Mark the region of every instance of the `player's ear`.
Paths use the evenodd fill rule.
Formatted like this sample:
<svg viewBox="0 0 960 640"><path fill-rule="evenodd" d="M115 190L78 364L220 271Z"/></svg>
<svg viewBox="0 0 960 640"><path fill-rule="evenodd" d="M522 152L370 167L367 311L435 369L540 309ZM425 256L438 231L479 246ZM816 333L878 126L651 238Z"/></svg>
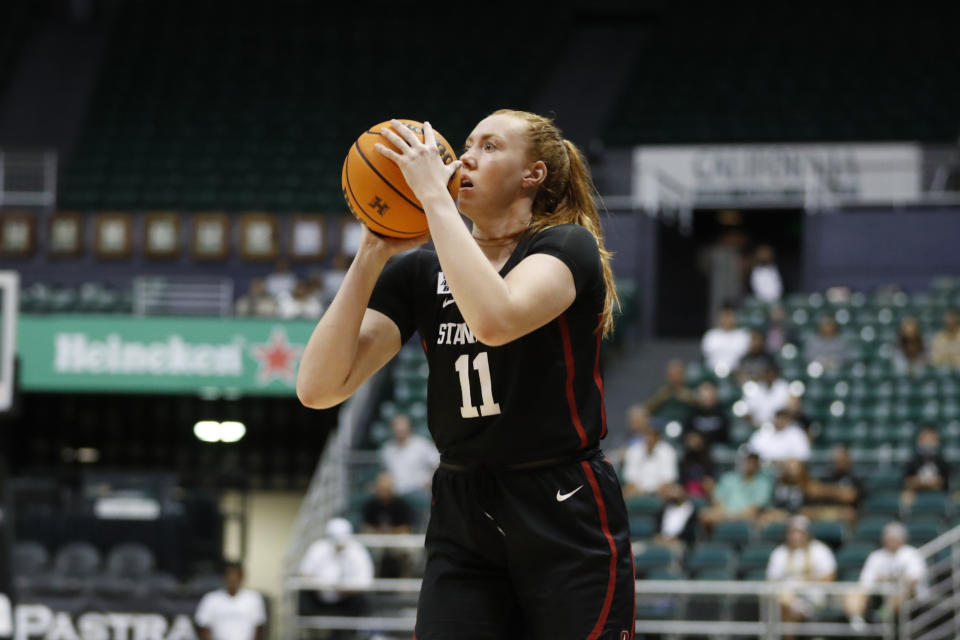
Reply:
<svg viewBox="0 0 960 640"><path fill-rule="evenodd" d="M524 171L522 179L522 185L525 187L536 187L543 183L547 175L547 168L545 164L542 160L537 160L537 161L528 166Z"/></svg>

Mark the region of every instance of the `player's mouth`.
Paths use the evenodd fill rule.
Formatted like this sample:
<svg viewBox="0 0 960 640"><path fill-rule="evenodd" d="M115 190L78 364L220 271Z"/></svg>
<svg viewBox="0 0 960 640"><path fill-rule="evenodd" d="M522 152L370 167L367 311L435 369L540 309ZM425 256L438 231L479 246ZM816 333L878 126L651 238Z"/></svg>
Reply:
<svg viewBox="0 0 960 640"><path fill-rule="evenodd" d="M473 188L473 184L469 177L461 175L460 184L460 191L469 190Z"/></svg>

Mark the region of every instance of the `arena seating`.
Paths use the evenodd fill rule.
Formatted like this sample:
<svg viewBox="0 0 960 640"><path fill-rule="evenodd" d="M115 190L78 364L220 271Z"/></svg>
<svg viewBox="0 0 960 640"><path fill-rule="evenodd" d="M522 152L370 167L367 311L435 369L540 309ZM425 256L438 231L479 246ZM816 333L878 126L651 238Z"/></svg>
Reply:
<svg viewBox="0 0 960 640"><path fill-rule="evenodd" d="M605 126L604 139L608 146L673 143L713 143L898 140L953 142L958 133L956 114L960 109L960 88L953 80L960 56L952 42L951 27L957 20L957 6L912 15L907 25L897 11L876 10L861 3L842 3L824 11L808 6L748 3L698 6L686 11L683 4L673 5L651 24L645 48L641 50L630 80Z"/></svg>
<svg viewBox="0 0 960 640"><path fill-rule="evenodd" d="M340 7L335 21L323 4L293 0L242 4L152 0L122 4L99 84L77 152L67 163L58 201L63 208L159 208L293 211L341 210L340 169L348 146L367 127L391 117L428 118L458 150L471 125L491 110L504 105L528 107L540 74L512 73L516 60L523 60L525 68L540 69L552 59L552 49L537 40L563 32L566 18L561 10L537 14L537 29L529 29L522 17L496 25L496 46L491 48L490 24L465 24L453 16L431 15L430 33L408 38L385 37L381 22L389 21L391 34L423 32L420 15L378 15L369 37L362 37L371 18L364 10ZM469 55L469 49L483 45L483 65Z"/></svg>

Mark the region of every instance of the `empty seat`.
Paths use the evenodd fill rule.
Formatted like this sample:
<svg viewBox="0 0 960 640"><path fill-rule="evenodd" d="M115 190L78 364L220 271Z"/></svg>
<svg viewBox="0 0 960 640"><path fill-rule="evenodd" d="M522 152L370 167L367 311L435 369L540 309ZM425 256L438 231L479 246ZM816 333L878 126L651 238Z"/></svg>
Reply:
<svg viewBox="0 0 960 640"><path fill-rule="evenodd" d="M39 543L31 541L24 541L16 543L12 551L12 562L13 574L18 577L27 577L40 575L46 570L49 559L49 555L45 547Z"/></svg>
<svg viewBox="0 0 960 640"><path fill-rule="evenodd" d="M64 546L57 552L54 564L54 573L63 576L75 578L88 578L93 576L98 572L101 562L101 556L98 550L91 544L84 542L73 542Z"/></svg>
<svg viewBox="0 0 960 640"><path fill-rule="evenodd" d="M650 574L654 571L669 568L673 562L673 554L669 548L653 545L646 547L643 551L635 556L635 565L638 575L645 576Z"/></svg>
<svg viewBox="0 0 960 640"><path fill-rule="evenodd" d="M763 541L776 544L782 543L785 539L786 531L786 522L775 522L766 526L761 532L760 537Z"/></svg>
<svg viewBox="0 0 960 640"><path fill-rule="evenodd" d="M631 539L640 539L651 538L657 533L657 524L654 518L646 516L638 516L636 517L631 517L629 521L630 535Z"/></svg>
<svg viewBox="0 0 960 640"><path fill-rule="evenodd" d="M868 515L879 515L886 516L892 519L899 517L900 511L900 494L897 492L885 492L870 496L864 500L860 507L861 514Z"/></svg>
<svg viewBox="0 0 960 640"><path fill-rule="evenodd" d="M739 560L739 570L743 579L752 579L748 576L761 576L765 575L766 568L769 562L769 558L775 547L773 543L759 543L751 545L742 551Z"/></svg>
<svg viewBox="0 0 960 640"><path fill-rule="evenodd" d="M909 536L910 545L919 546L932 540L943 532L943 525L939 518L923 517L909 519L906 524Z"/></svg>
<svg viewBox="0 0 960 640"><path fill-rule="evenodd" d="M931 516L943 519L949 515L952 509L952 506L948 496L945 492L922 492L915 495L915 499L910 509L910 513L911 517L925 516Z"/></svg>
<svg viewBox="0 0 960 640"><path fill-rule="evenodd" d="M846 527L843 523L836 521L816 521L811 525L810 532L812 537L826 544L834 549L838 548L843 542L846 535Z"/></svg>
<svg viewBox="0 0 960 640"><path fill-rule="evenodd" d="M126 543L113 548L108 555L106 563L106 572L110 575L127 578L136 579L145 577L154 569L155 561L152 552L144 545L137 543Z"/></svg>
<svg viewBox="0 0 960 640"><path fill-rule="evenodd" d="M747 521L730 521L719 523L715 528L711 540L715 542L731 544L740 547L745 547L750 540L752 532L752 524Z"/></svg>
<svg viewBox="0 0 960 640"><path fill-rule="evenodd" d="M883 529L892 518L880 516L862 518L857 524L854 531L853 537L856 542L867 543L873 545L879 544Z"/></svg>
<svg viewBox="0 0 960 640"><path fill-rule="evenodd" d="M728 545L716 543L708 543L699 546L693 550L687 559L686 564L687 570L696 577L702 572L720 570L734 570L734 553L732 548Z"/></svg>
<svg viewBox="0 0 960 640"><path fill-rule="evenodd" d="M654 495L635 495L625 499L625 503L628 511L631 516L642 515L654 515L661 509L662 505L660 498Z"/></svg>
<svg viewBox="0 0 960 640"><path fill-rule="evenodd" d="M868 556L874 550L875 546L870 544L862 543L855 543L844 546L837 552L836 557L838 576L853 571L859 572L862 568Z"/></svg>

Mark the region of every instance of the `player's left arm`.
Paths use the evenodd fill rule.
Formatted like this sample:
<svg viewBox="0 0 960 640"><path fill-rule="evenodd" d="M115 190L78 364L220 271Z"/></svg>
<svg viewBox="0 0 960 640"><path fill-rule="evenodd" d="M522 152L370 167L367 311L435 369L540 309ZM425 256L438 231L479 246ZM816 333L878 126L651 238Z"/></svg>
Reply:
<svg viewBox="0 0 960 640"><path fill-rule="evenodd" d="M498 346L512 341L548 323L560 315L576 298L576 289L572 272L559 258L544 254L534 254L522 260L506 277L502 277L485 256L462 221L453 200L446 189L446 182L459 165L459 161L445 166L437 151L434 134L428 122L424 124L424 143L404 127L395 127L395 133L384 131L385 135L398 147L405 146L402 154L378 145L378 151L400 165L410 186L423 204L435 248L449 288L466 323L479 341L490 346Z"/></svg>

